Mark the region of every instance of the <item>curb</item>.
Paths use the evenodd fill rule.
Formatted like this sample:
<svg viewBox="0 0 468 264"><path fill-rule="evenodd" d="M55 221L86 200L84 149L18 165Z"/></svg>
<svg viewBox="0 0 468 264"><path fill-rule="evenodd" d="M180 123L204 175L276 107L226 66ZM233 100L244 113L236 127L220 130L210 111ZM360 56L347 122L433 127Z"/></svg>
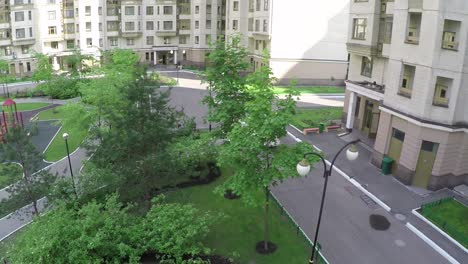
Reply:
<svg viewBox="0 0 468 264"><path fill-rule="evenodd" d="M457 241L438 227L425 217L421 214L418 212L417 211L422 207L420 207L412 210L412 213L421 220L428 224L438 232L460 248L465 252L468 253L468 249L467 249Z"/></svg>
<svg viewBox="0 0 468 264"><path fill-rule="evenodd" d="M406 224L406 227L414 233L431 247L446 259L451 263L454 264L461 264L457 260L450 255L444 250L438 246L435 242L430 239L415 227L410 223L408 221Z"/></svg>

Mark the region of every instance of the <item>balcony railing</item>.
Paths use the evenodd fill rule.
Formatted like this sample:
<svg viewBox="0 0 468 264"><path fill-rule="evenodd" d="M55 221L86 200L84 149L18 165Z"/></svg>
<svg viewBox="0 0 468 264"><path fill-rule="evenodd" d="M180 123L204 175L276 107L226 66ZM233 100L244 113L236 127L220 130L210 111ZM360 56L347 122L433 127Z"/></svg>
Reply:
<svg viewBox="0 0 468 264"><path fill-rule="evenodd" d="M363 82L350 81L348 80L347 82L354 84L359 86L376 92L381 93L383 94L385 91L385 85L380 85L374 82L363 81Z"/></svg>

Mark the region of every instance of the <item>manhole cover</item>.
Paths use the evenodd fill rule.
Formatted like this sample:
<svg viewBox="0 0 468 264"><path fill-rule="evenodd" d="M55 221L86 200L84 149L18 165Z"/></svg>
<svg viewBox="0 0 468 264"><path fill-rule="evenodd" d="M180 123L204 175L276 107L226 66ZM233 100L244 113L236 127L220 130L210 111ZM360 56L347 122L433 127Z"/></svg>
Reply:
<svg viewBox="0 0 468 264"><path fill-rule="evenodd" d="M402 214L396 213L398 214L395 214L396 219L397 219L401 221L405 221L406 220L406 216Z"/></svg>
<svg viewBox="0 0 468 264"><path fill-rule="evenodd" d="M407 245L406 244L404 241L400 240L395 240L395 244L399 247L403 247Z"/></svg>
<svg viewBox="0 0 468 264"><path fill-rule="evenodd" d="M373 229L383 231L389 229L390 225L390 223L386 217L382 215L375 214L371 214L369 218L370 225Z"/></svg>

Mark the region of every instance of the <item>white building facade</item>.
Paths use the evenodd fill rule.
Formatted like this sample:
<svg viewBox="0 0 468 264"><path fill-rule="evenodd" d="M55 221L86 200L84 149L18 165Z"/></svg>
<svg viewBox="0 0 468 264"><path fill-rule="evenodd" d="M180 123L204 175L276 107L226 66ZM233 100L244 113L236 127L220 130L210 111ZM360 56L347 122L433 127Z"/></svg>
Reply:
<svg viewBox="0 0 468 264"><path fill-rule="evenodd" d="M349 75L346 84L347 91L343 118L348 129L356 129L375 139L373 163L379 167L384 156L389 156L394 160L393 173L403 183L433 190L445 187L451 187L468 182L468 109L466 105L468 101L468 56L467 52L468 14L468 0L353 0L350 9L350 26L347 45L350 56Z"/></svg>
<svg viewBox="0 0 468 264"><path fill-rule="evenodd" d="M330 85L342 85L346 77L348 55L345 44L348 27L348 18L349 0L318 1L292 0L288 1L278 0L227 0L226 35L237 34L242 35L242 44L248 48L253 68L259 67L263 61L265 49L270 55L269 62L275 76L279 79L280 83L287 84L294 79L299 84Z"/></svg>

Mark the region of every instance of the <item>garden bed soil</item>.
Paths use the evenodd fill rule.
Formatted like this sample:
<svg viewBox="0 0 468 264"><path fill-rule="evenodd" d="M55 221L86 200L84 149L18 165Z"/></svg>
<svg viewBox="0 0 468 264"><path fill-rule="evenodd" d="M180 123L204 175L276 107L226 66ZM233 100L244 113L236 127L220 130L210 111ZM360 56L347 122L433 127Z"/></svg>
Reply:
<svg viewBox="0 0 468 264"><path fill-rule="evenodd" d="M205 261L210 261L207 263L214 264L232 264L233 262L227 258L222 256L216 255L210 255L208 256L197 256L197 258L200 258ZM141 258L140 263L147 264L157 264L161 263L161 257L154 253L146 253L148 254L144 254ZM190 256L188 256L183 258L185 260L195 259L194 258Z"/></svg>

